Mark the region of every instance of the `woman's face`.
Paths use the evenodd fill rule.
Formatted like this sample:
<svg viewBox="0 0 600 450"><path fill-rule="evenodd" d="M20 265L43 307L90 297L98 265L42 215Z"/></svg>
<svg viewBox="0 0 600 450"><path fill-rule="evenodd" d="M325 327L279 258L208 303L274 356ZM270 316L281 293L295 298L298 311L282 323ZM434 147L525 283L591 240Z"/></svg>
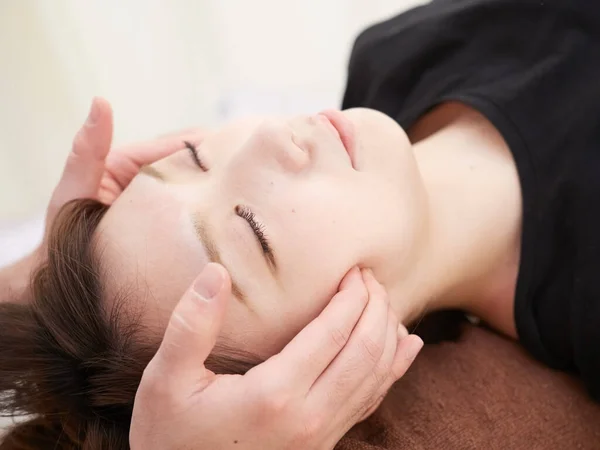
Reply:
<svg viewBox="0 0 600 450"><path fill-rule="evenodd" d="M355 265L372 268L379 281L389 288L400 279L413 251L414 242L422 223L423 191L419 173L405 133L395 122L377 111L354 109L348 111L282 119L250 119L228 125L206 137L196 148L202 168L187 148L143 170L108 211L97 232L108 298L123 297L141 305L146 323L152 326L164 327L176 302L209 260L218 260L228 269L235 287L221 336L229 345L266 357L281 349L298 331L319 314L337 290L340 280Z"/></svg>

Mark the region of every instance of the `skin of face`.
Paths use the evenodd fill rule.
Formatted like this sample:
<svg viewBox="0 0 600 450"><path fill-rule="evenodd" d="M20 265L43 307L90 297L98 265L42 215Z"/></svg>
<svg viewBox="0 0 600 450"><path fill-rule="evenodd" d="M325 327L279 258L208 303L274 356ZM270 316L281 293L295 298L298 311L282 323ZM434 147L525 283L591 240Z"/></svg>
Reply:
<svg viewBox="0 0 600 450"><path fill-rule="evenodd" d="M191 151L185 148L145 169L110 208L96 232L107 302L120 297L143 312L143 319L148 326L163 329L178 299L211 258L216 257L228 269L235 287L220 338L239 349L266 358L281 349L291 338L320 313L335 293L343 276L354 266L371 268L378 280L390 291L400 282L419 248L420 236L426 225L424 187L407 135L395 121L376 111L360 108L333 113L345 127L341 134L328 115L319 114L286 118L252 118L229 124L207 136L195 149L203 167L198 166ZM350 137L345 146L341 136Z"/></svg>

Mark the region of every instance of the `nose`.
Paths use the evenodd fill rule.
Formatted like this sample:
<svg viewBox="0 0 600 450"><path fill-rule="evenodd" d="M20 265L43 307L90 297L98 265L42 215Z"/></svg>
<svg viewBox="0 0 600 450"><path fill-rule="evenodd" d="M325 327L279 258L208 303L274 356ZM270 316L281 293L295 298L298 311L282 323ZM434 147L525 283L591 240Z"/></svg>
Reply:
<svg viewBox="0 0 600 450"><path fill-rule="evenodd" d="M299 141L293 131L287 123L275 121L265 121L257 127L243 147L243 153L250 155L255 162L262 165L275 164L283 171L296 173L304 171L310 164L310 155L306 148L299 145Z"/></svg>

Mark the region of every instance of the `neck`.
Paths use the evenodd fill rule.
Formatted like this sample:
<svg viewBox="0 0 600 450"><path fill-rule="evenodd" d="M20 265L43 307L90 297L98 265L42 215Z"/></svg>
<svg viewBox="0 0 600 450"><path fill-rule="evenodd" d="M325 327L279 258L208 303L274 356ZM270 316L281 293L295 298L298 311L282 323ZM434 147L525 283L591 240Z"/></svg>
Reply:
<svg viewBox="0 0 600 450"><path fill-rule="evenodd" d="M423 230L424 238L409 277L398 284L390 295L396 311L404 323L414 322L426 312L442 309L461 309L478 315L509 334L513 334L512 305L518 265L520 242L521 197L519 180L511 154L499 133L482 117L475 113L458 116L414 145L414 151L427 195L427 227Z"/></svg>

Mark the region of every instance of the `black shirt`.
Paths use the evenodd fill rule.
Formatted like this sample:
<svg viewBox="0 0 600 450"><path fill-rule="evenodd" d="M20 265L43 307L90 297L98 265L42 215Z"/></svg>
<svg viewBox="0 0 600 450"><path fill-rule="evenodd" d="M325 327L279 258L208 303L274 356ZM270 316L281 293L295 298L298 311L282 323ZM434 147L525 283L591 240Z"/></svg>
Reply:
<svg viewBox="0 0 600 450"><path fill-rule="evenodd" d="M366 29L356 40L351 57L343 108L363 106L379 110L394 118L406 129L435 106L446 101L459 101L478 110L502 133L514 156L519 174L523 199L523 220L521 259L515 298L515 319L520 340L533 355L552 367L579 373L595 399L600 401L600 2L589 0L438 0Z"/></svg>

